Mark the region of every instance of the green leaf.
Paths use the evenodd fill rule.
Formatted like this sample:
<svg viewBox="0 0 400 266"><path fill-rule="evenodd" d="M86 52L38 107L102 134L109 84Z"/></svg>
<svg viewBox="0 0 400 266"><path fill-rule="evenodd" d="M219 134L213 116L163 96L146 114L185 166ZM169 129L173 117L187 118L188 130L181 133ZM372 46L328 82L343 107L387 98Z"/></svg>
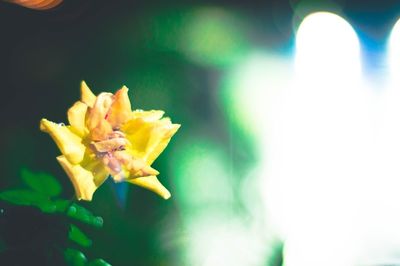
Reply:
<svg viewBox="0 0 400 266"><path fill-rule="evenodd" d="M80 245L84 247L88 247L91 246L92 242L78 227L72 224L71 223L68 237L69 235L69 239Z"/></svg>
<svg viewBox="0 0 400 266"><path fill-rule="evenodd" d="M17 189L15 190L10 190L4 191L0 193L0 199L19 205L31 205L32 201L37 201L38 199L43 197L42 195L37 193L37 192L25 189Z"/></svg>
<svg viewBox="0 0 400 266"><path fill-rule="evenodd" d="M62 189L60 183L52 176L48 174L44 173L36 173L32 172L29 170L25 168L21 170L21 177L26 184L31 188L36 191L46 195L50 197L58 196L61 192Z"/></svg>
<svg viewBox="0 0 400 266"><path fill-rule="evenodd" d="M102 259L97 259L95 260L94 260L87 264L87 266L113 266Z"/></svg>
<svg viewBox="0 0 400 266"><path fill-rule="evenodd" d="M43 211L47 212L51 212L55 210L55 208L50 200L50 199L35 191L24 189L17 189L13 190L10 190L4 191L0 193L0 199L4 200L17 205L34 206L39 208Z"/></svg>
<svg viewBox="0 0 400 266"><path fill-rule="evenodd" d="M87 262L86 256L81 252L77 250L69 248L65 250L64 255L67 265L74 266L85 266Z"/></svg>
<svg viewBox="0 0 400 266"><path fill-rule="evenodd" d="M55 207L57 212L66 212L67 208L71 205L71 201L70 200L60 199L56 199L58 200L53 200L53 203Z"/></svg>
<svg viewBox="0 0 400 266"><path fill-rule="evenodd" d="M102 217L96 216L93 215L90 211L83 207L75 203L74 203L68 208L67 212L67 216L87 224L97 227L102 227L103 225L103 221Z"/></svg>

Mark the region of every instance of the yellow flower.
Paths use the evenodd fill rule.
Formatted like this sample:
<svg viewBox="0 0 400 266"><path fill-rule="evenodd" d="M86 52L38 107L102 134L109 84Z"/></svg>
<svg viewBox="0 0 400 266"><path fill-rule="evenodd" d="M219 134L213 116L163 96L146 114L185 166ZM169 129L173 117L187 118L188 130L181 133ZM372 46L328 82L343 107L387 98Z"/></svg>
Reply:
<svg viewBox="0 0 400 266"><path fill-rule="evenodd" d="M146 111L138 110L132 111L130 101L128 97L128 89L124 86L114 94L103 92L96 97L83 80L81 84L81 100L76 102L67 112L70 125L58 124L45 119L41 119L40 126L41 130L50 134L62 153L57 159L71 180L78 199L91 200L94 192L110 175L115 182L125 181L148 189L158 194L165 199L170 198L170 192L156 179L159 172L150 166L166 147L172 136L176 133L180 126L179 124L172 124L169 118L162 118L164 112L158 110Z"/></svg>

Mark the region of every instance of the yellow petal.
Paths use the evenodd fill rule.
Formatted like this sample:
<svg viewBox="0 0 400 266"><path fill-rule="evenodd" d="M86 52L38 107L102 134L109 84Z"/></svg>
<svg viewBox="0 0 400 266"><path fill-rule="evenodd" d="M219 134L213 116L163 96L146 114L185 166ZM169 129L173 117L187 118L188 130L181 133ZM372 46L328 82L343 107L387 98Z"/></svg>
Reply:
<svg viewBox="0 0 400 266"><path fill-rule="evenodd" d="M131 117L132 119L139 118L143 119L145 121L149 122L153 122L158 120L161 119L164 114L164 111L160 110L154 110L146 111L140 110L136 110L132 112Z"/></svg>
<svg viewBox="0 0 400 266"><path fill-rule="evenodd" d="M120 128L122 124L130 118L131 114L131 106L130 101L128 95L128 89L125 85L121 89L116 92L114 96L114 100L109 111L107 119L114 129L115 128Z"/></svg>
<svg viewBox="0 0 400 266"><path fill-rule="evenodd" d="M116 181L121 181L121 177L124 176L123 180L124 179L130 179L136 177L148 176L153 175L158 175L159 173L156 169L152 168L149 164L148 166L145 161L139 158L135 158L125 150L121 151L115 151L114 154L115 159L117 159L122 165L124 170L125 169L128 173L129 174L123 173L123 175L114 176Z"/></svg>
<svg viewBox="0 0 400 266"><path fill-rule="evenodd" d="M88 106L82 102L78 101L69 109L67 113L69 122L72 127L72 130L81 137L85 135L86 131L85 123L85 119Z"/></svg>
<svg viewBox="0 0 400 266"><path fill-rule="evenodd" d="M132 179L126 181L136 185L137 185L154 192L163 198L166 199L170 198L171 196L170 192L160 183L156 176L148 176L144 177L140 177Z"/></svg>
<svg viewBox="0 0 400 266"><path fill-rule="evenodd" d="M179 124L172 124L170 120L166 118L156 121L147 121L141 118L132 119L125 124L122 129L131 144L127 147L133 155L134 157L143 159L150 166L154 161L166 147L172 136L176 133L180 126Z"/></svg>
<svg viewBox="0 0 400 266"><path fill-rule="evenodd" d="M108 170L101 160L98 159L95 154L91 153L90 154L86 154L84 159L80 165L85 169L91 172L93 175L95 185L99 187L107 178L110 174Z"/></svg>
<svg viewBox="0 0 400 266"><path fill-rule="evenodd" d="M146 111L140 110L136 110L131 113L131 119L126 122L124 126L123 124L122 130L124 133L133 135L134 134L138 133L138 129L139 130L147 131L144 129L147 128L147 129L153 125L153 122L156 122L161 119L165 111L157 110Z"/></svg>
<svg viewBox="0 0 400 266"><path fill-rule="evenodd" d="M87 85L85 81L82 81L81 84L81 101L90 107L94 107L93 106L96 100L96 97Z"/></svg>
<svg viewBox="0 0 400 266"><path fill-rule="evenodd" d="M131 177L138 177L154 175L158 175L159 173L157 170L148 165L141 159L133 159L130 164L128 170L130 171Z"/></svg>
<svg viewBox="0 0 400 266"><path fill-rule="evenodd" d="M110 124L106 119L107 114L110 108L113 101L113 95L110 93L100 93L95 102L92 108L89 109L89 114L86 123L87 126L91 135L92 140L103 140L107 138L107 136L113 132L113 130Z"/></svg>
<svg viewBox="0 0 400 266"><path fill-rule="evenodd" d="M58 156L57 159L60 164L69 177L72 183L76 193L77 199L79 200L83 199L88 201L92 200L92 197L96 189L103 183L98 180L103 180L108 176L104 176L104 172L100 177L101 174L97 174L97 177L94 176L92 171L87 170L80 165L75 163L75 165L70 163L65 156Z"/></svg>
<svg viewBox="0 0 400 266"><path fill-rule="evenodd" d="M145 155L143 159L150 165L151 165L167 146L171 139L173 135L177 132L181 125L177 124L171 124L171 122L167 122L169 123L161 123L160 127L153 130L153 134L152 134L147 147Z"/></svg>
<svg viewBox="0 0 400 266"><path fill-rule="evenodd" d="M64 125L57 124L50 121L46 119L42 119L40 123L40 129L45 132L49 133L55 142L62 153L71 163L76 164L82 161L85 151L85 146L81 142L81 138L72 132L69 128Z"/></svg>

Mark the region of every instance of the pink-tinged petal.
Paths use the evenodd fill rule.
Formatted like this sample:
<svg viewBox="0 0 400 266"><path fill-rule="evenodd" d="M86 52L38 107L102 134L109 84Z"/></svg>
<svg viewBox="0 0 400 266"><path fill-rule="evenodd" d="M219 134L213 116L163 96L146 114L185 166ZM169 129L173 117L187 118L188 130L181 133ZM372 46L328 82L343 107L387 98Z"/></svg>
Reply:
<svg viewBox="0 0 400 266"><path fill-rule="evenodd" d="M69 122L72 127L71 129L78 135L82 138L87 132L87 130L85 124L85 119L88 107L87 105L82 102L78 101L69 109L67 113L68 119Z"/></svg>
<svg viewBox="0 0 400 266"><path fill-rule="evenodd" d="M170 192L160 183L156 176L147 176L145 177L140 177L127 180L127 182L129 182L136 185L144 188L154 192L163 198L166 199L170 198L171 196Z"/></svg>
<svg viewBox="0 0 400 266"><path fill-rule="evenodd" d="M136 177L148 176L153 175L157 175L160 173L155 169L153 168L149 165L143 160L139 158L135 158L130 154L126 151L115 151L114 154L114 158L120 162L122 166L127 172L127 173L128 174L124 173L125 177L126 178L130 179ZM119 177L118 175L117 180L121 179L120 175Z"/></svg>
<svg viewBox="0 0 400 266"><path fill-rule="evenodd" d="M113 128L120 128L123 123L124 123L130 118L131 114L131 106L130 101L128 95L128 89L125 85L121 89L116 92L114 96L114 100L108 113L107 119Z"/></svg>
<svg viewBox="0 0 400 266"><path fill-rule="evenodd" d="M88 86L85 81L82 81L81 84L81 101L87 105L88 106L92 108L96 100L96 96L93 93Z"/></svg>
<svg viewBox="0 0 400 266"><path fill-rule="evenodd" d="M91 143L92 150L99 153L103 153L107 152L114 151L118 150L120 147L124 147L127 143L128 141L124 138L115 138L111 139L107 139L102 141L94 142Z"/></svg>
<svg viewBox="0 0 400 266"><path fill-rule="evenodd" d="M112 104L113 100L113 95L110 93L102 93L97 97L92 109L91 107L89 110L89 114L86 121L86 125L89 130L91 137L91 139L95 141L99 141L107 139L108 135L112 133L113 131L112 127L108 121L106 120L107 114Z"/></svg>
<svg viewBox="0 0 400 266"><path fill-rule="evenodd" d="M76 164L80 163L83 159L85 152L86 147L81 143L81 138L72 132L67 126L63 125L57 124L46 119L42 119L40 123L40 129L45 132L49 133L49 134L53 139L62 153L71 163Z"/></svg>
<svg viewBox="0 0 400 266"><path fill-rule="evenodd" d="M103 182L95 181L96 179L92 171L87 170L78 164L71 164L69 160L64 156L58 156L57 159L60 164L69 177L72 183L75 190L76 194L78 200L84 200L91 201L94 193L99 186ZM107 176L103 174L101 178L98 173L97 180L104 180Z"/></svg>

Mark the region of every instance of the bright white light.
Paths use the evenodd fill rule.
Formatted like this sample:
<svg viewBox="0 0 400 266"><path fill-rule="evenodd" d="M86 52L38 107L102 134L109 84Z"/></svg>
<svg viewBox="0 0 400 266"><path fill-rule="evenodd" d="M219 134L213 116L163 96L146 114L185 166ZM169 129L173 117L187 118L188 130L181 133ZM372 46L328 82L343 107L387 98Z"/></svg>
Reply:
<svg viewBox="0 0 400 266"><path fill-rule="evenodd" d="M188 265L199 266L253 266L264 265L265 261L265 241L260 235L260 231L255 230L254 226L245 222L239 217L229 216L231 217L223 217L218 211L205 216L197 216L189 226L187 230L190 234L188 252L190 259Z"/></svg>
<svg viewBox="0 0 400 266"><path fill-rule="evenodd" d="M334 266L399 265L400 229L400 138L400 80L393 77L394 70L400 70L400 62L391 64L392 76L389 88L380 88L379 94L363 81L361 74L360 45L355 30L342 18L331 13L321 12L306 17L297 31L294 75L289 64L280 58L260 53L254 54L232 71L230 77L231 81L222 94L230 118L257 137L262 158L259 169L255 168L253 174L244 179L242 191L246 204L259 211L257 199L258 189L263 188L268 215L265 220L274 222L285 242L285 266ZM258 257L260 245L266 244L255 236L260 232L269 233L270 228L246 224L244 230L242 221L228 216L211 220L203 220L193 217L193 231L190 248L192 261L201 261L201 265L258 265L251 260ZM400 27L397 23L391 35L389 59L400 58L395 54L400 54ZM251 246L250 253L239 253L242 244ZM212 229L208 224L216 224ZM248 182L255 184L249 187Z"/></svg>
<svg viewBox="0 0 400 266"><path fill-rule="evenodd" d="M269 135L266 160L266 201L269 206L270 212L286 241L285 248L285 266L353 265L357 251L358 236L355 229L359 225L354 223L357 214L355 210L359 204L359 187L363 187L368 180L371 162L369 147L372 133L369 117L370 109L368 90L361 85L360 51L357 35L349 24L339 16L329 13L321 12L307 16L300 25L296 38L295 70L294 85L286 90L280 106L270 114L279 117L279 123L275 123Z"/></svg>
<svg viewBox="0 0 400 266"><path fill-rule="evenodd" d="M353 29L344 19L337 15L326 12L318 12L310 15L305 18L300 25L296 35L296 61L297 69L304 75L312 75L315 80L320 80L329 77L333 78L339 76L353 77L360 69L360 63L359 56L360 52L358 39Z"/></svg>
<svg viewBox="0 0 400 266"><path fill-rule="evenodd" d="M400 195L397 190L400 186L400 168L399 164L400 160L400 125L399 121L400 115L400 80L398 74L400 70L400 23L399 21L394 25L389 39L387 53L387 62L389 69L389 76L385 76L383 80L388 81L378 88L379 93L374 96L375 104L375 117L376 117L374 141L370 144L372 153L374 154L374 162L375 168L374 175L369 178L370 193L372 196L365 198L365 203L362 207L364 220L369 222L363 224L363 230L362 234L363 240L364 254L361 259L370 263L382 264L398 265L400 261L399 251L400 243L400 233L398 229L400 222Z"/></svg>
<svg viewBox="0 0 400 266"><path fill-rule="evenodd" d="M273 130L267 135L266 162L266 199L270 212L285 239L285 266L341 265L397 265L399 261L400 234L398 229L400 222L400 124L400 80L396 72L400 71L400 22L396 23L389 41L388 61L390 66L389 87L382 83L378 93L365 84L361 78L359 48L357 36L349 24L337 15L326 13L316 13L305 18L297 31L294 85L286 90L281 100L281 107L272 112L272 116L279 115L279 122L269 127Z"/></svg>

